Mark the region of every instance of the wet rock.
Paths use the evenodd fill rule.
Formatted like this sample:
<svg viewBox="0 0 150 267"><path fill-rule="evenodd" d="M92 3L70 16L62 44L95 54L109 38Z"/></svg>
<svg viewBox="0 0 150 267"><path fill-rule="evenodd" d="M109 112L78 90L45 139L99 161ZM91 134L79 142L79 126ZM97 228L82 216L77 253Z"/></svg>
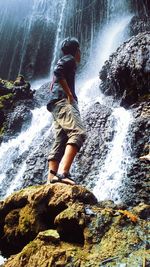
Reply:
<svg viewBox="0 0 150 267"><path fill-rule="evenodd" d="M83 146L77 156L74 164L72 170L73 175L77 178L77 182L82 184L88 186L88 188L94 188L95 180L99 174L99 170L104 163L109 147L109 143L112 139L114 134L114 127L112 127L115 122L111 115L112 111L111 107L105 106L97 102L94 105L90 106L84 115L83 122L86 127L87 138L86 139Z"/></svg>
<svg viewBox="0 0 150 267"><path fill-rule="evenodd" d="M5 128L6 126L7 130L5 133L5 137L4 135L3 141L7 141L12 137L14 138L17 134L21 132L21 130L25 130L30 123L31 122L32 114L32 113L29 107L22 103L19 104L21 105L18 105L9 112L8 111L7 117L7 121L5 124Z"/></svg>
<svg viewBox="0 0 150 267"><path fill-rule="evenodd" d="M102 81L101 90L107 95L113 95L117 99L121 99L121 106L128 107L139 100L143 96L149 94L150 78L150 73L149 50L150 36L149 32L145 32L141 33L127 41L117 49L115 53L111 55L108 61L106 61L100 73L100 77Z"/></svg>
<svg viewBox="0 0 150 267"><path fill-rule="evenodd" d="M31 113L27 106L31 108L31 105L33 108L33 103L32 105L30 100L34 99L33 98L34 93L35 92L30 89L30 84L24 81L24 85L20 86L16 86L12 81L10 82L5 80L5 81L0 79L0 111L2 120L1 121L0 126L1 132L1 136L0 141L5 140L3 141L7 141L9 137L18 133L21 129L25 121L30 121L31 117ZM3 138L4 135L4 140Z"/></svg>
<svg viewBox="0 0 150 267"><path fill-rule="evenodd" d="M149 153L149 118L150 114L149 109L150 111L149 97L143 102L138 102L132 106L132 113L134 118L133 122L130 127L130 132L132 140L132 154L131 152L132 159L129 166L126 179L123 180L123 184L120 190L120 194L121 198L124 203L129 206L136 205L141 202L146 203L150 203L149 184L149 162L140 160L140 157Z"/></svg>
<svg viewBox="0 0 150 267"><path fill-rule="evenodd" d="M134 16L131 20L130 24L129 25L130 31L130 35L133 36L146 31L150 31L150 21L148 16L144 16L140 15L142 16Z"/></svg>

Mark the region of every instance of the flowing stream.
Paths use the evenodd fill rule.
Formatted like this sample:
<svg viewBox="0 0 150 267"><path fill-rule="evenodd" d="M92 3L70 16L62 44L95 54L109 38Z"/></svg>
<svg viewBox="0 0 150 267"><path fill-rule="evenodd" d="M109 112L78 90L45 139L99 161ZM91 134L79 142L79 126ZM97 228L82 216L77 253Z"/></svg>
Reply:
<svg viewBox="0 0 150 267"><path fill-rule="evenodd" d="M77 81L78 88L80 88L79 97L79 102L82 112L86 112L86 107L97 101L107 106L108 105L107 100L101 93L99 89L99 84L98 73L105 60L109 58L110 53L114 51L120 43L124 41L127 37L127 26L132 16L128 13L126 4L122 5L127 1L107 1L108 6L107 15L108 18L106 22L96 35L92 34L90 45L91 56L89 58L86 65L81 72ZM51 118L45 107L41 107L32 111L32 121L30 127L25 131L21 132L19 136L10 140L6 143L2 143L0 149L0 188L2 191L9 172L14 169L14 164L20 160L19 166L13 177L12 181L9 181L5 196L10 195L15 190L21 188L23 175L26 169L26 159L31 153L33 149L38 149L43 139L47 138L51 124ZM121 180L125 177L127 169L129 165L130 153L130 138L128 134L128 130L129 126L132 121L132 114L117 105L113 109L111 117L114 122L114 136L110 146L109 152L104 163L103 167L96 178L94 192L98 199L102 200L108 198L115 201L119 201L118 189L121 184ZM57 17L57 29L55 35L55 44L53 47L54 55L51 68L57 57L56 53L61 37L61 30L63 29L65 13L67 7L67 0L58 1L60 14L58 19ZM34 4L28 30L26 33L23 45L27 48L25 43L30 34L30 29L33 24L33 14L39 12L41 3L41 11L40 16L44 14L47 1L38 0L38 4ZM119 12L118 11L121 6L125 7ZM116 7L113 10L112 7ZM22 55L23 58L26 55ZM21 62L22 65L23 60Z"/></svg>

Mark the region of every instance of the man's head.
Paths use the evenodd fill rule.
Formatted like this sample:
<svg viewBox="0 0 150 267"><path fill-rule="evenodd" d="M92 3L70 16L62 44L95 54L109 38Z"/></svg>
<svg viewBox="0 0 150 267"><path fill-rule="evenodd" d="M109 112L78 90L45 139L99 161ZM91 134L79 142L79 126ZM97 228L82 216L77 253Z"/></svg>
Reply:
<svg viewBox="0 0 150 267"><path fill-rule="evenodd" d="M80 53L79 45L79 41L74 37L66 37L68 38L64 39L61 45L61 49L65 55L70 54L75 57L76 57L76 55Z"/></svg>

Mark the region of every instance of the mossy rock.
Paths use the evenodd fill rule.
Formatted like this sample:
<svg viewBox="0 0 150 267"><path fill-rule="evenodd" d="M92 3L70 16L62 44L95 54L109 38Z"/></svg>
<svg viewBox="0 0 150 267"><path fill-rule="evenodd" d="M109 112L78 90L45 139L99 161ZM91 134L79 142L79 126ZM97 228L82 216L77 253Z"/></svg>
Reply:
<svg viewBox="0 0 150 267"><path fill-rule="evenodd" d="M5 109L10 108L13 102L13 94L11 93L0 97L0 110L4 110Z"/></svg>

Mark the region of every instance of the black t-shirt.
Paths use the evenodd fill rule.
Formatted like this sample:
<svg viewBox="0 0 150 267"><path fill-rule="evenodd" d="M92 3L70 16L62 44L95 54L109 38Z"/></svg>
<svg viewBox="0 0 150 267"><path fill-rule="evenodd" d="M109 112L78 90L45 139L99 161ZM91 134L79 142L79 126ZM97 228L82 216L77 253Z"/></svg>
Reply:
<svg viewBox="0 0 150 267"><path fill-rule="evenodd" d="M75 100L77 100L77 97L75 93L75 81L76 63L74 57L71 55L65 55L58 61L54 69L54 77L53 81L51 85L51 98L52 102L55 102L64 98L67 98L67 96L65 92L59 82L61 79L65 79L68 85Z"/></svg>

